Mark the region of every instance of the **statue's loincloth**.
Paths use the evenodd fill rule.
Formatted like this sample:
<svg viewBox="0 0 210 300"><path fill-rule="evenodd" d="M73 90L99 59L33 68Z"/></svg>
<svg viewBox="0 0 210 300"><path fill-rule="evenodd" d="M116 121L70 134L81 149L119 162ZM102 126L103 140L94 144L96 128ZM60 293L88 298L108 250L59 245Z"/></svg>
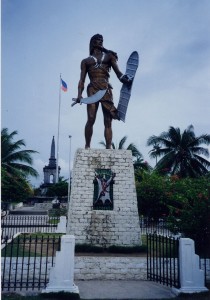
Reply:
<svg viewBox="0 0 210 300"><path fill-rule="evenodd" d="M111 114L111 115L113 119L117 119L119 120L117 108L114 105L113 101L112 86L105 80L101 80L99 81L92 81L87 87L87 93L88 97L96 93L97 91L106 89L107 90L105 94L101 100L99 101L104 109Z"/></svg>

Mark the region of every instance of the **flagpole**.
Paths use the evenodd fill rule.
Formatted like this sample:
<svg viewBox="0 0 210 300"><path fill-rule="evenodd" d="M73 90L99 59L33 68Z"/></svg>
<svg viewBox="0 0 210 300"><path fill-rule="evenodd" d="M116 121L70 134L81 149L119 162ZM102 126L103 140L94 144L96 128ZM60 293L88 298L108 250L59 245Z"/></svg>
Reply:
<svg viewBox="0 0 210 300"><path fill-rule="evenodd" d="M59 86L59 102L58 117L58 123L57 138L57 157L56 162L57 160L56 169L56 183L58 183L59 179L59 142L60 126L60 116L61 100L61 75L60 73Z"/></svg>
<svg viewBox="0 0 210 300"><path fill-rule="evenodd" d="M70 134L69 136L69 176L68 191L68 203L70 200L70 193L71 179L71 140L72 136Z"/></svg>

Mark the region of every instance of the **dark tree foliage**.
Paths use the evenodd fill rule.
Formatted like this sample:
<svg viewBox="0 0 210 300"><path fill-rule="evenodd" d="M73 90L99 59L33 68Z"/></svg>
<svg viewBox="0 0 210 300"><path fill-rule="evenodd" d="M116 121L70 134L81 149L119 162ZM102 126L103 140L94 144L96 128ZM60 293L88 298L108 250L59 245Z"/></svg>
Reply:
<svg viewBox="0 0 210 300"><path fill-rule="evenodd" d="M7 128L3 128L1 132L1 161L2 183L1 192L3 201L21 201L32 195L32 190L27 180L27 176L31 175L37 177L38 175L37 171L32 167L33 162L32 155L37 152L33 150L29 150L21 149L26 146L24 140L20 140L14 141L15 136L17 135L17 131L9 132Z"/></svg>
<svg viewBox="0 0 210 300"><path fill-rule="evenodd" d="M148 139L147 144L149 146L153 146L153 148L150 152L150 157L156 159L156 161L158 157L161 157L156 166L156 170L163 174L169 174L173 175L175 174L183 178L190 177L195 178L209 173L210 167L210 161L203 157L209 158L209 153L208 149L201 146L202 144L209 145L210 143L210 134L203 134L197 137L196 137L194 132L194 128L191 124L188 128L181 133L179 128L170 127L168 132L163 132L158 136L153 135Z"/></svg>
<svg viewBox="0 0 210 300"><path fill-rule="evenodd" d="M169 176L162 176L156 173L149 174L146 175L140 182L136 182L138 206L139 214L157 220L164 217L170 223L170 230L174 233L181 232L186 237L192 238L197 241L196 246L200 253L204 250L209 251L210 255L210 174L196 178L180 178L176 175Z"/></svg>
<svg viewBox="0 0 210 300"><path fill-rule="evenodd" d="M66 180L62 180L55 184L51 184L53 185L49 186L47 191L46 196L55 197L53 196L60 197L64 197L68 195L68 182Z"/></svg>

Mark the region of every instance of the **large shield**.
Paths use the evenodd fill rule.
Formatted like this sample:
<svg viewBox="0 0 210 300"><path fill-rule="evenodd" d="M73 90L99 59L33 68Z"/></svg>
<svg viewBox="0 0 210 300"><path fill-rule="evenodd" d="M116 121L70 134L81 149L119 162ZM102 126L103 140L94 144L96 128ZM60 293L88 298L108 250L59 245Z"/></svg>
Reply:
<svg viewBox="0 0 210 300"><path fill-rule="evenodd" d="M125 120L127 109L131 94L132 87L134 79L139 62L139 56L137 51L133 51L135 52L132 52L127 62L125 75L132 80L131 85L123 84L120 92L120 97L117 109L119 118L124 122L125 122Z"/></svg>

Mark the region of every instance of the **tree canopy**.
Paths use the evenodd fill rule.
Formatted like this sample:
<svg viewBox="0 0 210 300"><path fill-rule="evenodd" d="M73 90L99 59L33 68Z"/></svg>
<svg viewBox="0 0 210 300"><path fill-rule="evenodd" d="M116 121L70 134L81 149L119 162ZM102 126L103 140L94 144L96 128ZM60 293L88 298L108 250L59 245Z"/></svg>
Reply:
<svg viewBox="0 0 210 300"><path fill-rule="evenodd" d="M196 177L204 175L208 173L210 169L210 161L203 157L209 158L209 153L208 149L201 146L202 144L209 145L210 143L210 134L203 134L197 137L195 135L194 131L194 127L191 125L181 133L180 128L175 128L171 126L167 132L163 132L158 136L152 135L147 141L147 146L155 146L149 153L151 158L162 157L157 163L155 169L161 173L174 175L175 174L182 178L189 177Z"/></svg>
<svg viewBox="0 0 210 300"><path fill-rule="evenodd" d="M33 163L32 154L37 153L36 151L23 149L21 148L26 146L24 140L13 141L18 132L14 131L10 133L7 128L3 128L1 132L1 159L2 181L2 199L7 199L13 200L18 198L19 199L31 193L31 189L27 180L27 176L31 175L32 176L37 177L38 173L32 166Z"/></svg>

